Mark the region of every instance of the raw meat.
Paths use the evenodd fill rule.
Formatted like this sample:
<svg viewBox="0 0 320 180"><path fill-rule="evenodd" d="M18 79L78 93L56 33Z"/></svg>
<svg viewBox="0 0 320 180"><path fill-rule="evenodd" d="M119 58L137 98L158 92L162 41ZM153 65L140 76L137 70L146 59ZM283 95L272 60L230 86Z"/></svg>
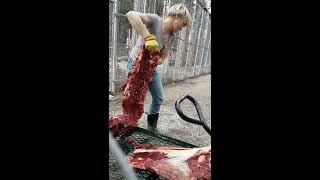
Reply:
<svg viewBox="0 0 320 180"><path fill-rule="evenodd" d="M128 144L132 144L135 143L135 139L131 136L130 135L127 139Z"/></svg>
<svg viewBox="0 0 320 180"><path fill-rule="evenodd" d="M207 180L211 179L211 146L199 148L190 148L168 147L163 147L146 144L137 145L131 156L127 157L131 166L137 169L141 169L158 174L161 177L170 180Z"/></svg>
<svg viewBox="0 0 320 180"><path fill-rule="evenodd" d="M141 52L134 65L133 72L129 74L124 86L123 85L124 93L123 91L124 98L122 102L123 111L121 115L116 116L112 117L109 117L109 128L115 138L116 137L124 134L128 131L137 127L138 121L141 117L144 111L144 102L148 89L148 85L152 78L152 73L155 69L157 65L159 58L159 53L155 54L151 54L143 45Z"/></svg>

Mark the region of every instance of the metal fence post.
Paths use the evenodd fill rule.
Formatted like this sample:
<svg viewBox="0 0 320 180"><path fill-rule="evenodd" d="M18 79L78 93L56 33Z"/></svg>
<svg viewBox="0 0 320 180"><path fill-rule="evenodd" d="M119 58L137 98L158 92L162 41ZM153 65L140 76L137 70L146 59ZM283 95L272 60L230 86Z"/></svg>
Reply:
<svg viewBox="0 0 320 180"><path fill-rule="evenodd" d="M108 58L108 64L109 66L108 65L109 73L109 90L107 91L112 92L112 46L111 48L112 44L112 39L113 35L112 31L113 25L113 2L110 0L109 1L109 22L111 22L110 26L108 28L109 34L108 43L109 41L108 45L109 51L110 52ZM106 26L108 26L107 24Z"/></svg>
<svg viewBox="0 0 320 180"><path fill-rule="evenodd" d="M143 4L144 2L144 7L143 12L146 13L146 0L144 0Z"/></svg>
<svg viewBox="0 0 320 180"><path fill-rule="evenodd" d="M199 76L201 73L202 67L204 55L205 54L205 50L208 49L204 46L209 43L207 42L210 41L210 37L211 38L209 34L209 38L207 38L209 33L210 28L209 27L209 20L207 23L207 29L205 34L205 38L204 38L205 40L203 46L203 50L201 55L201 59L199 71ZM207 17L206 20L208 19Z"/></svg>
<svg viewBox="0 0 320 180"><path fill-rule="evenodd" d="M204 73L208 72L207 71L208 66L207 62L210 56L208 56L210 52L211 38L211 31L209 37L210 37L209 40L208 47L208 51L206 55L206 59L205 57L206 60L204 64L205 64Z"/></svg>
<svg viewBox="0 0 320 180"><path fill-rule="evenodd" d="M189 55L191 54L190 51L191 51L190 49L192 45L190 43L190 39L191 35L193 32L194 31L192 27L191 28L187 39L188 41L186 43L187 47L187 51L186 58L185 67L183 75L183 80L185 77L185 76L188 64Z"/></svg>
<svg viewBox="0 0 320 180"><path fill-rule="evenodd" d="M195 58L193 72L193 76L195 76L195 72L197 60L198 59L197 56L199 43L201 32L202 25L203 19L203 11L201 11L201 16L200 29L199 27L200 32L198 32L198 38L197 36L198 42L196 46Z"/></svg>
<svg viewBox="0 0 320 180"><path fill-rule="evenodd" d="M186 68L187 70L188 58L190 45L188 44L187 52L185 66L183 76L183 80L185 78Z"/></svg>
<svg viewBox="0 0 320 180"><path fill-rule="evenodd" d="M209 50L210 53L208 57L209 61L210 60L208 64L209 64L208 72L211 72L211 69L210 71L212 62L211 55L211 43L210 45L210 52Z"/></svg>
<svg viewBox="0 0 320 180"><path fill-rule="evenodd" d="M162 75L162 79L160 79L166 82L168 81L167 78L168 71L169 67L169 63L171 55L167 57L165 61L164 61L162 65L163 67Z"/></svg>
<svg viewBox="0 0 320 180"><path fill-rule="evenodd" d="M178 48L180 44L181 41L178 39L177 41L176 50L174 54L174 62L175 62L173 75L172 80L173 82L175 80L176 72L177 64L178 64L177 60L177 56L178 52L177 52L179 48Z"/></svg>
<svg viewBox="0 0 320 180"><path fill-rule="evenodd" d="M208 52L206 59L206 65L207 63L206 67L206 70L205 70L207 74L209 65L208 59L211 57L211 40L209 43L208 49L209 47ZM210 61L212 61L211 58Z"/></svg>
<svg viewBox="0 0 320 180"><path fill-rule="evenodd" d="M112 66L112 79L111 90L114 94L116 86L115 88L116 75L117 57L117 23L117 15L118 11L117 6L118 0L113 0L114 5L113 22L113 49Z"/></svg>

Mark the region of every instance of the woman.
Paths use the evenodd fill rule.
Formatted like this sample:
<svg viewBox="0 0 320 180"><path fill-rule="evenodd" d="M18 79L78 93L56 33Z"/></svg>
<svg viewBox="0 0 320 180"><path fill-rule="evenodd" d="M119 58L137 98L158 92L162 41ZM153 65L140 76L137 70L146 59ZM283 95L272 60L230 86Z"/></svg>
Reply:
<svg viewBox="0 0 320 180"><path fill-rule="evenodd" d="M132 50L128 59L127 70L127 74L134 69L133 65L139 54L141 50L141 46L144 44L147 49L152 52L160 52L160 58L158 62L158 65L162 64L169 54L173 41L173 34L182 30L182 28L187 26L191 27L191 17L189 12L186 7L182 4L176 4L171 7L168 12L166 17L164 19L155 14L142 13L138 12L130 11L126 15L132 27L139 35L136 43ZM161 104L163 101L163 89L160 77L156 69L153 73L151 82L149 84L149 91L152 97L152 102L149 109L147 121L149 130L157 131L157 123Z"/></svg>

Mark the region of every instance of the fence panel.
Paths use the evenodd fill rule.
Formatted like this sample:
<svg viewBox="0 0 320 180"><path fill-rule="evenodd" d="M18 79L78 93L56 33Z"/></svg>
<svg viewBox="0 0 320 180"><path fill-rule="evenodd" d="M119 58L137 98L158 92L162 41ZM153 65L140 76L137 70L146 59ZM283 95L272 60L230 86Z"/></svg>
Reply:
<svg viewBox="0 0 320 180"><path fill-rule="evenodd" d="M109 30L109 92L114 92L115 90L113 80L114 79L113 74L114 70L113 65L113 53L114 45L113 47L114 41L113 42L114 36L114 31L113 29L115 24L114 22L115 20L113 16L114 16L114 1L110 1L109 4L109 23L110 21Z"/></svg>
<svg viewBox="0 0 320 180"><path fill-rule="evenodd" d="M154 13L164 18L168 10L173 4L180 3L184 3L187 7L192 17L192 27L188 28L184 28L181 32L175 34L174 43L170 51L170 54L163 64L157 67L163 84L166 84L193 77L211 72L211 49L211 32L209 15L203 8L199 1L200 0L109 0L109 73L109 92L118 92L122 86L126 78L126 70L127 58L138 37L137 33L132 28L125 15L128 11L135 11L147 13Z"/></svg>

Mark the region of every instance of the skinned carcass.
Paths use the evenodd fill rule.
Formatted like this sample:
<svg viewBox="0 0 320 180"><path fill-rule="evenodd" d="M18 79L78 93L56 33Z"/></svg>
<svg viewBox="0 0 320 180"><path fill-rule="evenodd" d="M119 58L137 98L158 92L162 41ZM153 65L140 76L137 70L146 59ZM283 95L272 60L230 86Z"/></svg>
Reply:
<svg viewBox="0 0 320 180"><path fill-rule="evenodd" d="M164 147L147 144L142 144L136 146L131 156L127 157L131 166L137 169L143 169L150 172L158 174L161 177L170 180L207 180L211 179L211 146L199 148L190 148L168 147Z"/></svg>
<svg viewBox="0 0 320 180"><path fill-rule="evenodd" d="M156 67L159 59L159 53L151 54L143 45L141 52L139 56L135 62L133 71L129 75L123 87L124 91L123 92L124 98L122 102L123 111L121 115L116 116L112 117L109 117L109 128L115 138L116 137L124 134L128 131L137 127L138 121L141 117L144 111L144 102L148 89L148 85L152 78L152 74Z"/></svg>

